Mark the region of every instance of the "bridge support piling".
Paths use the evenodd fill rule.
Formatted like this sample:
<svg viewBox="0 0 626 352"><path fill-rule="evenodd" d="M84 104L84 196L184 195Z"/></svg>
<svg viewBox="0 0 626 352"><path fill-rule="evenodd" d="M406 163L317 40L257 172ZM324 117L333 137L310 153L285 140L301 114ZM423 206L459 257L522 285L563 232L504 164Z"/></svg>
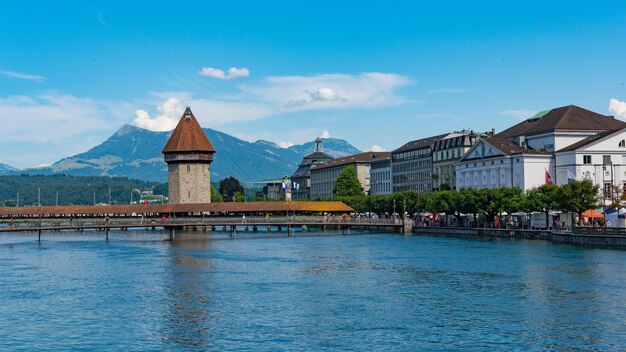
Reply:
<svg viewBox="0 0 626 352"><path fill-rule="evenodd" d="M39 229L38 234L38 242L41 242L41 235L42 231L43 230Z"/></svg>
<svg viewBox="0 0 626 352"><path fill-rule="evenodd" d="M253 225L253 231L256 232L258 231L257 225Z"/></svg>
<svg viewBox="0 0 626 352"><path fill-rule="evenodd" d="M170 242L174 240L175 236L175 229L172 225L172 227L169 227L169 237L168 239Z"/></svg>
<svg viewBox="0 0 626 352"><path fill-rule="evenodd" d="M287 228L287 233L288 237L291 237L292 229L290 225L288 225Z"/></svg>

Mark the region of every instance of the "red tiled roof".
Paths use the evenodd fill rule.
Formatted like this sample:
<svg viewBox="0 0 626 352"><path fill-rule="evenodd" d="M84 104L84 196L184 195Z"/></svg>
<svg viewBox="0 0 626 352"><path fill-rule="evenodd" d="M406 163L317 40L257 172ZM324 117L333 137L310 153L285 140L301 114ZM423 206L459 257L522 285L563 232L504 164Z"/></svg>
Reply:
<svg viewBox="0 0 626 352"><path fill-rule="evenodd" d="M142 214L157 213L161 214L178 213L194 213L207 212L216 213L225 212L229 213L276 212L296 211L301 212L353 212L352 208L341 202L313 202L309 201L297 202L238 202L216 203L184 204L150 205L113 205L91 206L45 206L39 207L35 206L19 207L0 207L0 216L5 217L36 216L67 215L128 214Z"/></svg>
<svg viewBox="0 0 626 352"><path fill-rule="evenodd" d="M187 108L183 114L172 134L162 151L164 153L189 152L203 152L214 153L215 151L213 146L202 129L192 112L190 108Z"/></svg>

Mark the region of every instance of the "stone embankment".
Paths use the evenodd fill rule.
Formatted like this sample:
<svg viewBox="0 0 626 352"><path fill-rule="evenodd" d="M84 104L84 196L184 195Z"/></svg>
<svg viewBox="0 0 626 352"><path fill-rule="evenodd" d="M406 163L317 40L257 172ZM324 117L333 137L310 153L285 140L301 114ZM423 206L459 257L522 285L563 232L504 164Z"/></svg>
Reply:
<svg viewBox="0 0 626 352"><path fill-rule="evenodd" d="M588 228L582 227L574 228L572 232L543 230L517 229L464 228L446 227L423 227L414 227L412 233L419 235L450 236L467 236L491 238L505 238L532 239L548 241L558 243L595 246L616 247L622 247L626 248L626 229L606 228Z"/></svg>

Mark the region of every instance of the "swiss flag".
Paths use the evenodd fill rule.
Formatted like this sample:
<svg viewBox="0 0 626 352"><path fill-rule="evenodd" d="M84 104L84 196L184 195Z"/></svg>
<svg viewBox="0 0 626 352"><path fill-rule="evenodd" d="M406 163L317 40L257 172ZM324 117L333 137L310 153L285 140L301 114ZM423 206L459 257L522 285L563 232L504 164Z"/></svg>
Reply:
<svg viewBox="0 0 626 352"><path fill-rule="evenodd" d="M551 186L553 185L553 180L551 176L547 170L546 168L545 175L545 184Z"/></svg>

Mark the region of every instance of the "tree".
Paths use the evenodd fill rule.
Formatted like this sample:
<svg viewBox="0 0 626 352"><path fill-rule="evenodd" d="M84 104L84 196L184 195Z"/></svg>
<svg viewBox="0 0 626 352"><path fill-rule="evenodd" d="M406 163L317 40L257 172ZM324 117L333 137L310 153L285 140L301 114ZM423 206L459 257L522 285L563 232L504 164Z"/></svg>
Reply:
<svg viewBox="0 0 626 352"><path fill-rule="evenodd" d="M218 203L223 202L223 197L219 194L217 193L217 189L212 184L210 189L211 193L211 202Z"/></svg>
<svg viewBox="0 0 626 352"><path fill-rule="evenodd" d="M351 165L346 167L341 171L336 180L335 185L333 189L333 196L338 197L351 197L356 196L363 195L363 188L360 183L358 179L356 170L355 166Z"/></svg>
<svg viewBox="0 0 626 352"><path fill-rule="evenodd" d="M476 223L477 213L479 212L478 203L478 191L472 188L462 189L462 190L458 191L460 197L461 203L461 207L460 212L468 214L473 214L473 219Z"/></svg>
<svg viewBox="0 0 626 352"><path fill-rule="evenodd" d="M233 201L235 193L239 192L243 193L244 191L243 187L240 183L239 180L231 176L222 180L219 185L219 194L223 197L225 201Z"/></svg>
<svg viewBox="0 0 626 352"><path fill-rule="evenodd" d="M525 198L520 188L502 188L498 189L498 194L496 198L499 204L499 208L507 213L508 221L511 222L511 214L519 211L523 209Z"/></svg>
<svg viewBox="0 0 626 352"><path fill-rule="evenodd" d="M536 212L534 211L544 212L546 216L546 228L550 228L549 217L549 211L559 209L560 207L560 203L559 194L557 186L543 185L538 187L528 190L525 198L524 207L527 212Z"/></svg>
<svg viewBox="0 0 626 352"><path fill-rule="evenodd" d="M233 201L236 202L245 202L245 197L243 193L238 191L237 193L236 191L233 197Z"/></svg>
<svg viewBox="0 0 626 352"><path fill-rule="evenodd" d="M582 213L589 209L595 208L600 203L599 189L599 185L594 185L592 181L588 179L584 179L580 181L575 180L568 184L561 187L558 192L558 197L560 201L560 206L562 210L574 212L579 215L579 221L582 221Z"/></svg>

